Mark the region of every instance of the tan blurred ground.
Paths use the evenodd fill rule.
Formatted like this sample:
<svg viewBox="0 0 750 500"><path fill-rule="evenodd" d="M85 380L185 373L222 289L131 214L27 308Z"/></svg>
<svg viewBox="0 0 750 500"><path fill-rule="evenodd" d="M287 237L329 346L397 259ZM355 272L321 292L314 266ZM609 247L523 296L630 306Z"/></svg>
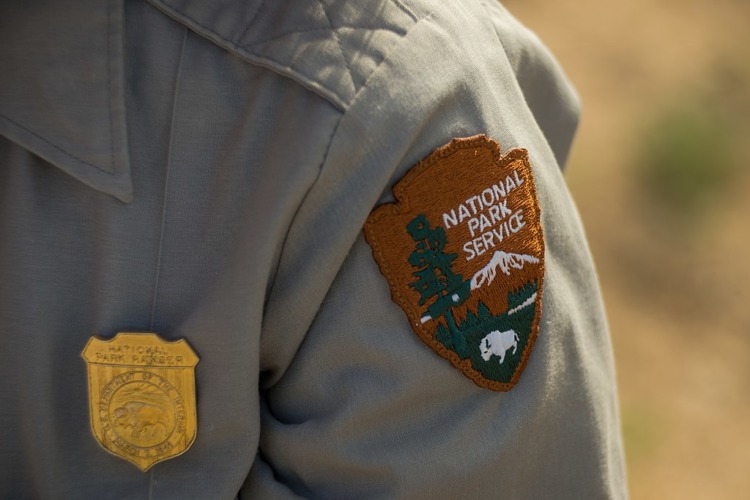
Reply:
<svg viewBox="0 0 750 500"><path fill-rule="evenodd" d="M633 499L750 499L750 199L749 138L750 130L750 2L742 0L682 1L507 0L503 3L551 48L582 96L584 113L566 176L584 221L597 265L608 310L616 356L631 493ZM736 166L729 181L714 191L712 200L698 210L664 209L643 182L643 142L663 132L648 125L669 109L697 107L704 113L717 109L729 127L726 156Z"/></svg>

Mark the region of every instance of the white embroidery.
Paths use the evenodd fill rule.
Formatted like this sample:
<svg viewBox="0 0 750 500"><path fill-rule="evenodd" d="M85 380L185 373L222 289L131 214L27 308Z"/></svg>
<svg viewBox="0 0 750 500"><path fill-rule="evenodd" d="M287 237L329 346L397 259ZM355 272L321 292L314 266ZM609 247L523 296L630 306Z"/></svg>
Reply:
<svg viewBox="0 0 750 500"><path fill-rule="evenodd" d="M502 243L507 238L518 232L528 224L526 223L522 207L505 220L500 222L489 230L484 232L477 237L465 242L462 248L469 255L465 257L468 262L476 257L481 255Z"/></svg>
<svg viewBox="0 0 750 500"><path fill-rule="evenodd" d="M471 290L477 289L484 285L489 285L495 278L498 266L504 274L510 276L510 268L518 269L522 269L525 263L539 263L539 259L531 255L521 254L507 253L503 251L496 251L488 264L475 273L471 281Z"/></svg>
<svg viewBox="0 0 750 500"><path fill-rule="evenodd" d="M537 297L537 293L535 291L531 296L518 306L508 311L508 315L509 315L513 314L526 307L532 304L533 304Z"/></svg>
<svg viewBox="0 0 750 500"><path fill-rule="evenodd" d="M506 176L506 178L488 188L484 189L481 193L472 196L456 207L443 214L443 222L446 229L462 224L464 220L480 214L485 210L490 208L498 203L504 205L504 199L509 196L511 192L525 183L525 179L519 175L518 171L514 170L511 175Z"/></svg>
<svg viewBox="0 0 750 500"><path fill-rule="evenodd" d="M503 364L507 349L513 348L512 354L516 353L519 337L513 329L501 332L497 330L490 332L487 336L482 339L479 346L482 358L486 361L489 361L493 354L500 357L499 364Z"/></svg>

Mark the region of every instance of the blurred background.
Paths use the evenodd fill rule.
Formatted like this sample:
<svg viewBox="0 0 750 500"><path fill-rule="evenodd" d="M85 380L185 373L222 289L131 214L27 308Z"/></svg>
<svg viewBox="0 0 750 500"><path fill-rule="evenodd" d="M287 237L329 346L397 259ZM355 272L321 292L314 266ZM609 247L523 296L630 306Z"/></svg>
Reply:
<svg viewBox="0 0 750 500"><path fill-rule="evenodd" d="M559 60L584 101L582 121L565 175L586 227L602 285L614 343L631 495L633 499L750 499L750 187L750 2L743 0L635 0L612 2L589 0L503 0L507 8L542 39Z"/></svg>

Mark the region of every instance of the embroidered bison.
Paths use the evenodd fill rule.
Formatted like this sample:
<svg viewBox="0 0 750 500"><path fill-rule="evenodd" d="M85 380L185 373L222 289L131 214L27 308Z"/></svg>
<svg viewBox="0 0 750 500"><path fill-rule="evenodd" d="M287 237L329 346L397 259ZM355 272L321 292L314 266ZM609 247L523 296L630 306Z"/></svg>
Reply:
<svg viewBox="0 0 750 500"><path fill-rule="evenodd" d="M130 437L137 439L152 439L166 436L169 432L171 422L166 411L161 408L143 403L130 401L115 409L113 413L115 417L115 425L124 430L131 429Z"/></svg>
<svg viewBox="0 0 750 500"><path fill-rule="evenodd" d="M512 355L516 353L519 340L519 336L513 329L502 331L494 330L482 339L479 346L482 358L486 361L489 361L493 355L500 356L499 365L504 362L506 352L513 347Z"/></svg>

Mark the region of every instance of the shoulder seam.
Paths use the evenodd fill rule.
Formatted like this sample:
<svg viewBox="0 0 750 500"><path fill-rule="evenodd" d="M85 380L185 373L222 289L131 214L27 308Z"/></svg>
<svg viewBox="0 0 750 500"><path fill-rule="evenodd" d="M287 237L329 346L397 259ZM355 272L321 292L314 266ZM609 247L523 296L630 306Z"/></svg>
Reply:
<svg viewBox="0 0 750 500"><path fill-rule="evenodd" d="M399 37L405 36L420 18L399 0L387 0L394 12L398 12L394 22L368 26L366 17L339 20L340 26L331 18L330 9L323 0L317 2L321 10L317 13L318 28L314 24L302 27L301 31L293 30L254 40L244 40L244 34L239 39L222 33L220 29L201 20L194 13L173 7L169 1L159 0L147 0L165 14L221 47L248 62L271 70L298 83L319 95L341 111L345 111L375 71L388 58L389 40L387 34L380 35L380 39L368 45L370 38L365 34L354 35L353 43L343 44L340 29L348 37L360 30L376 32L390 32ZM290 36L320 33L318 37L290 40L290 42L313 48L309 50L328 58L328 69L335 69L334 74L316 73L316 69L297 64L296 53L277 52L283 44L273 44ZM347 58L345 47L361 50L367 62L353 67L351 58ZM245 28L243 34L248 32L254 23L252 19Z"/></svg>

